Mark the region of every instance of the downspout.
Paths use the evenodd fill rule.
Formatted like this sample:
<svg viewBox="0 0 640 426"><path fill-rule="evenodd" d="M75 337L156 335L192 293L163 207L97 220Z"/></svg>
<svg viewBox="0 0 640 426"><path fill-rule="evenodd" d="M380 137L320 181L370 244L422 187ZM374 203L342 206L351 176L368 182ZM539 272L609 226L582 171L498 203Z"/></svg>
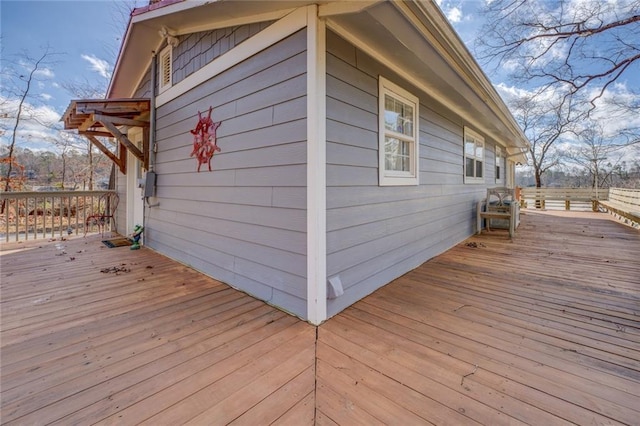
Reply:
<svg viewBox="0 0 640 426"><path fill-rule="evenodd" d="M156 51L152 52L151 73L150 103L150 123L149 128L150 146L151 150L149 154L149 171L154 171L155 157L157 151L155 129L156 129L156 125L155 121L156 117L155 103L156 95L157 71L157 56Z"/></svg>
<svg viewBox="0 0 640 426"><path fill-rule="evenodd" d="M155 51L152 52L151 71L150 94L149 137L149 169L146 176L145 183L145 199L148 208L157 207L160 203L150 204L148 198L155 195L156 175L154 168L156 159L157 148L156 137L156 108L155 104L156 96L157 72L157 55ZM152 186L150 192L147 187L148 185ZM146 215L144 215L146 220Z"/></svg>

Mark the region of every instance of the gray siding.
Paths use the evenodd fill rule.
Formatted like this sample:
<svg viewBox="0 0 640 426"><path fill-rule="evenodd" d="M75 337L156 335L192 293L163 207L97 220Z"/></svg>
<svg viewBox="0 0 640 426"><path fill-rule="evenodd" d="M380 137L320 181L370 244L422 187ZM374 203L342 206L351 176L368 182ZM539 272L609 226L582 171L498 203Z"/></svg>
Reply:
<svg viewBox="0 0 640 426"><path fill-rule="evenodd" d="M269 21L226 28L209 31L190 34L179 37L179 45L173 50L172 78L173 84L176 84L215 59L229 51L244 41L258 33L270 25L274 21Z"/></svg>
<svg viewBox="0 0 640 426"><path fill-rule="evenodd" d="M491 140L486 140L485 185L463 184L463 121L382 65L333 33L328 31L327 52L327 276L339 275L345 289L345 295L328 302L328 315L333 315L378 288L465 239L474 232L475 204L485 193L486 186L494 186L494 154ZM420 98L420 186L382 187L378 186L378 75L384 76Z"/></svg>
<svg viewBox="0 0 640 426"><path fill-rule="evenodd" d="M148 209L145 236L147 245L222 281L302 317L306 314L306 32L300 31L162 106L158 109L156 134L158 147L155 169L158 174L156 194L159 206ZM196 126L198 111L205 111L214 106L213 120L223 122L217 132L220 151L212 159L213 172L207 171L205 165L198 174L196 160L190 156L193 138L189 131ZM180 56L198 52L187 43ZM189 62L184 56L180 61Z"/></svg>

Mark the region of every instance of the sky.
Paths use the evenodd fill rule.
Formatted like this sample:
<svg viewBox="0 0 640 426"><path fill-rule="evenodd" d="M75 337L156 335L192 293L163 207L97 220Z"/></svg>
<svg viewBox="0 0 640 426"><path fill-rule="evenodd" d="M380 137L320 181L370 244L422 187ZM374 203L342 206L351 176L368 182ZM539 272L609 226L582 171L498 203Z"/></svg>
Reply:
<svg viewBox="0 0 640 426"><path fill-rule="evenodd" d="M77 84L89 84L104 92L110 77L110 73L118 53L128 18L118 6L118 2L102 0L49 1L13 0L0 0L0 32L2 76L2 100L7 101L8 96L5 90L10 87L10 78L18 73L27 71L23 65L25 53L34 58L41 56L47 46L54 54L50 56L50 62L36 75L37 83L30 92L34 95L28 99L30 105L43 120L49 123L59 120L74 96L62 86ZM25 123L19 146L27 146L33 149L50 149L51 145L46 130L34 123ZM0 135L0 143L7 143L7 135Z"/></svg>
<svg viewBox="0 0 640 426"><path fill-rule="evenodd" d="M128 19L128 8L146 5L147 0L77 0L71 1L49 0L0 0L0 63L2 70L0 105L17 105L15 97L9 96L6 90L10 81L6 72L11 69L13 74L25 72L20 63L26 51L31 57L40 56L47 45L55 53L50 64L39 73L28 106L47 122L57 123L74 96L62 86L73 84L89 84L104 92L117 56ZM486 0L435 0L466 44L471 47L475 37L482 24L482 16L479 12ZM18 146L39 150L51 149L52 132L35 122L22 125ZM490 78L504 99L522 89L508 83L505 75L492 72ZM0 113L0 144L8 144L8 133L1 130L12 127ZM630 83L640 87L640 72Z"/></svg>

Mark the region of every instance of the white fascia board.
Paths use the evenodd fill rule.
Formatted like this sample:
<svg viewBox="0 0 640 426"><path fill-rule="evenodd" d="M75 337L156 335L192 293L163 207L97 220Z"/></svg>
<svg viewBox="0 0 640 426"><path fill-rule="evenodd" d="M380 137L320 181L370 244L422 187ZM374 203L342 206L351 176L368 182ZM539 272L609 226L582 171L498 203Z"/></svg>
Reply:
<svg viewBox="0 0 640 426"><path fill-rule="evenodd" d="M303 7L295 10L226 53L217 58L202 68L157 96L156 101L156 108L161 106L234 66L292 34L306 26L306 8Z"/></svg>
<svg viewBox="0 0 640 426"><path fill-rule="evenodd" d="M325 17L339 15L343 14L358 13L368 8L377 3L381 2L383 0L358 0L354 1L344 1L321 4L318 9L318 17Z"/></svg>
<svg viewBox="0 0 640 426"><path fill-rule="evenodd" d="M306 7L307 15L307 320L317 326L327 318L327 262L326 239L326 28L324 20L318 18L318 9L316 5Z"/></svg>
<svg viewBox="0 0 640 426"><path fill-rule="evenodd" d="M489 107L498 118L510 128L516 139L515 144L522 148L528 148L529 144L528 140L486 75L477 63L455 31L451 27L448 21L437 6L431 3L419 0L415 2L422 14L431 24L442 40L446 42L447 46L443 46L424 26L407 5L402 2L393 2L394 6L417 28L439 53L444 59L463 79ZM452 57L453 53L458 60ZM461 62L464 67L460 66Z"/></svg>
<svg viewBox="0 0 640 426"><path fill-rule="evenodd" d="M113 88L114 80L118 73L120 66L124 50L127 45L129 41L130 35L132 28L132 20L130 19L121 45L118 54L117 60L112 73L111 79L110 79L105 98L109 99Z"/></svg>

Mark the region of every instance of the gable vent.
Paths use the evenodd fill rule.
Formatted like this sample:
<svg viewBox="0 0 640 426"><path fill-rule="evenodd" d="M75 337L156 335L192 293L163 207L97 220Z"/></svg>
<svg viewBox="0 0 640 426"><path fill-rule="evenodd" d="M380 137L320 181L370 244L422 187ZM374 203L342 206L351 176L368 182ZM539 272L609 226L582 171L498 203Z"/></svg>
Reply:
<svg viewBox="0 0 640 426"><path fill-rule="evenodd" d="M171 86L172 82L172 51L171 46L166 46L162 51L160 55L160 60L159 91L162 92Z"/></svg>

